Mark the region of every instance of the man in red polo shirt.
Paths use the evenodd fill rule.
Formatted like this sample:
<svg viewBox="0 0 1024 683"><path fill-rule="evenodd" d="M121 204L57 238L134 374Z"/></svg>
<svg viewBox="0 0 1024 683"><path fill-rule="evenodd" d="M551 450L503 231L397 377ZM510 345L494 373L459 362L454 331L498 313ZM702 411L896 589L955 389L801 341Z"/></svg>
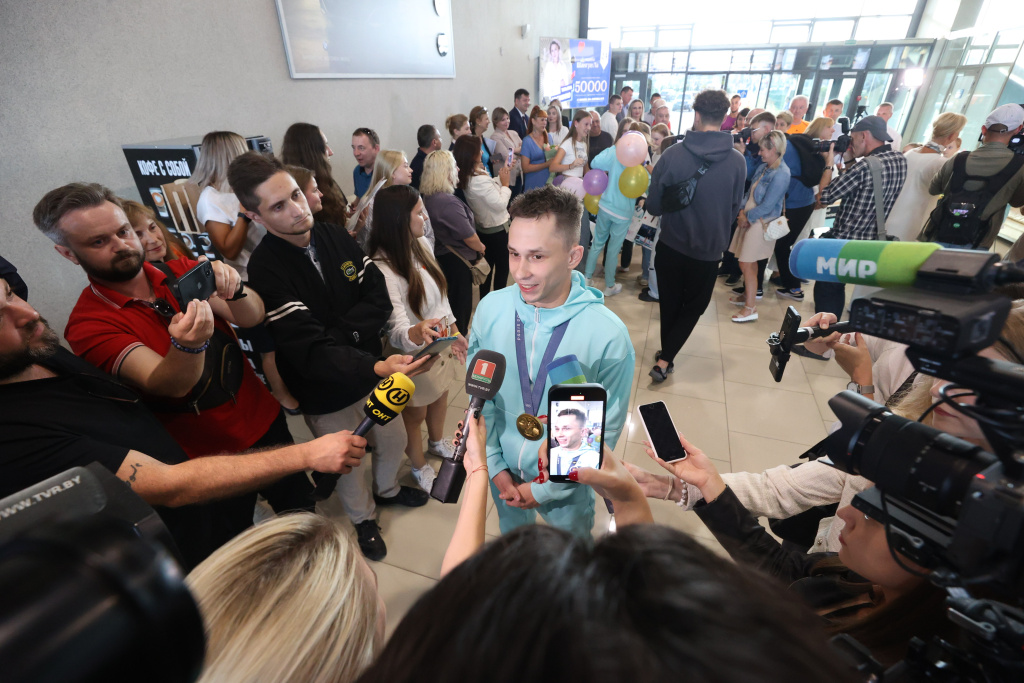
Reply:
<svg viewBox="0 0 1024 683"><path fill-rule="evenodd" d="M214 334L230 348L234 335L228 323L250 328L261 323L265 310L260 295L243 286L237 271L223 263L211 262L216 279L216 293L207 301L192 300L182 312L163 271L144 261L140 242L112 191L97 184L73 183L47 193L34 209L35 225L56 244L56 251L85 270L91 283L82 291L64 333L74 353L140 391L146 402L190 458L293 443L280 405L260 382L248 362L241 362L241 381L233 395L209 393L205 402L195 403L206 384L199 386L206 365L212 364L217 382L218 358L205 352ZM299 509L314 511L310 479L302 472L290 475L262 491L276 512ZM165 265L178 278L198 263L179 258ZM253 513L242 506L241 515Z"/></svg>

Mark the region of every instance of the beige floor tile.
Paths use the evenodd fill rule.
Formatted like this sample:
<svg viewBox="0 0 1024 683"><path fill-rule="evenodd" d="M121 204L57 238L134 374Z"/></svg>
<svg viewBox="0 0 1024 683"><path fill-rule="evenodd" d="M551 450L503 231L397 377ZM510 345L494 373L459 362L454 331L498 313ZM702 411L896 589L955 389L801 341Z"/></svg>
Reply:
<svg viewBox="0 0 1024 683"><path fill-rule="evenodd" d="M726 303L720 307L720 312L718 317L720 338L723 344L728 344L757 347L763 349L767 356L768 350L766 340L771 333L778 333L782 322L782 313L775 307L758 307L759 317L757 321L745 323L733 323L730 318L739 308ZM730 310L725 311L725 306L729 306Z"/></svg>
<svg viewBox="0 0 1024 683"><path fill-rule="evenodd" d="M734 472L751 472L758 473L770 468L782 465L791 465L800 462L799 457L806 449L805 445L737 432L730 432L731 453Z"/></svg>
<svg viewBox="0 0 1024 683"><path fill-rule="evenodd" d="M718 326L698 323L694 328L680 352L681 354L714 359L718 359L722 357L721 344ZM647 338L647 346L644 352L645 363L643 365L649 369L654 362L654 354L661 348L660 323L656 321L651 323L651 328Z"/></svg>
<svg viewBox="0 0 1024 683"><path fill-rule="evenodd" d="M685 355L677 355L674 362L674 371L665 382L655 383L647 373L650 368L645 368L643 374L639 376L638 388L658 394L669 394L721 402L725 401L722 360Z"/></svg>
<svg viewBox="0 0 1024 683"><path fill-rule="evenodd" d="M844 378L848 383L849 379L847 374L834 359L823 361L814 359L806 358L793 354L789 365L795 365L794 361L800 364L807 375L826 375L831 377ZM786 372L788 373L789 367L787 366Z"/></svg>
<svg viewBox="0 0 1024 683"><path fill-rule="evenodd" d="M433 579L439 578L441 563L457 521L460 505L446 504L430 499L426 505L419 508L387 507L378 509L378 517L382 535L388 548L388 554L384 563Z"/></svg>
<svg viewBox="0 0 1024 683"><path fill-rule="evenodd" d="M841 378L824 375L808 375L808 380L817 402L819 411L822 419L828 421L833 421L836 419L835 415L828 404L828 400L840 392L846 389L848 382L848 378Z"/></svg>
<svg viewBox="0 0 1024 683"><path fill-rule="evenodd" d="M729 431L751 434L810 446L824 437L826 433L818 426L822 423L813 395L775 388L760 387L725 381Z"/></svg>
<svg viewBox="0 0 1024 683"><path fill-rule="evenodd" d="M776 383L769 369L771 355L767 346L760 348L728 344L722 344L724 375L726 381L787 390L811 394L811 387L802 367L795 363L788 364L781 382Z"/></svg>
<svg viewBox="0 0 1024 683"><path fill-rule="evenodd" d="M653 392L640 388L637 393L637 405L658 401L664 401L676 427L680 431L693 443L701 448L710 457L729 461L728 431L725 404L711 401ZM634 443L642 443L646 438L643 426L635 408L631 416L628 440Z"/></svg>
<svg viewBox="0 0 1024 683"><path fill-rule="evenodd" d="M411 607L421 595L433 587L438 581L383 563L370 562L370 566L377 575L378 589L385 602L387 612L386 635L389 638L401 620Z"/></svg>

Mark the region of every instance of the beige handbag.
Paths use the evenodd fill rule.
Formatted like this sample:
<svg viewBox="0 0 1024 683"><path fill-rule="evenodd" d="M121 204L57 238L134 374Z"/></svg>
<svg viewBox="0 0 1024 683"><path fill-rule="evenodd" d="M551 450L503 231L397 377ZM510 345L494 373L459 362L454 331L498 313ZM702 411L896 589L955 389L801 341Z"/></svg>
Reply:
<svg viewBox="0 0 1024 683"><path fill-rule="evenodd" d="M444 246L467 266L471 272L474 285L480 285L485 282L491 271L491 267L483 257L478 258L475 263L471 262L463 256L456 250L447 245Z"/></svg>

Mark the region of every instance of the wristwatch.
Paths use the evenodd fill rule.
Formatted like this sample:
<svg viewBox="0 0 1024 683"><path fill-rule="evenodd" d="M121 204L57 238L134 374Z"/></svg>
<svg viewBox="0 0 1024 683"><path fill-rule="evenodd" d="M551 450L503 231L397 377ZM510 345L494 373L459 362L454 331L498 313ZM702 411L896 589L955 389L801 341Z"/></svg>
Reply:
<svg viewBox="0 0 1024 683"><path fill-rule="evenodd" d="M861 395L870 394L875 394L875 389L873 385L860 385L853 381L852 381L847 384L847 390L856 392Z"/></svg>

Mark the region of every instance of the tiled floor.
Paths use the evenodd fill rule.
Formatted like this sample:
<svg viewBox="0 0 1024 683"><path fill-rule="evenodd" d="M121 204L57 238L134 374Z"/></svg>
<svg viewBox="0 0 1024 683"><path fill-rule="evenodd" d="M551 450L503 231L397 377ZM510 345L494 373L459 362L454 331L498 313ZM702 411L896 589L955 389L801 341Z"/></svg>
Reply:
<svg viewBox="0 0 1024 683"><path fill-rule="evenodd" d="M659 345L660 316L657 304L640 302L635 278L640 269L638 252L630 272L619 276L625 290L606 303L627 325L637 353L637 370L630 399L631 414L625 435L615 450L617 455L638 466L661 472L641 447L645 435L635 412L636 405L657 400L665 400L677 426L694 443L714 459L722 471L759 471L770 466L793 463L806 448L824 437L833 417L826 400L846 387L847 378L837 365L793 356L781 383L775 383L769 372L768 334L778 331L787 305L794 304L806 319L814 312L811 300L799 304L774 297L774 288L766 287L765 298L758 303L759 321L739 325L729 320L736 308L727 301L731 292L720 278L708 309L675 362L676 370L663 384L653 384L647 374ZM425 507L416 509L380 509L380 522L389 553L383 563L373 563L388 610L389 633L418 596L437 581L443 555L455 526L459 505L443 505L431 499ZM685 530L721 553L720 547L693 514L680 511L673 503L653 500L651 505L656 521ZM467 404L461 381L452 383L446 433L451 435ZM333 498L320 506L322 513L345 520L339 500ZM302 420L291 418L290 424L297 439L310 438ZM608 515L599 503L595 535L607 529ZM493 502L488 512L487 534L499 534ZM406 467L402 483L415 485ZM369 467L363 467L360 476L369 476Z"/></svg>

